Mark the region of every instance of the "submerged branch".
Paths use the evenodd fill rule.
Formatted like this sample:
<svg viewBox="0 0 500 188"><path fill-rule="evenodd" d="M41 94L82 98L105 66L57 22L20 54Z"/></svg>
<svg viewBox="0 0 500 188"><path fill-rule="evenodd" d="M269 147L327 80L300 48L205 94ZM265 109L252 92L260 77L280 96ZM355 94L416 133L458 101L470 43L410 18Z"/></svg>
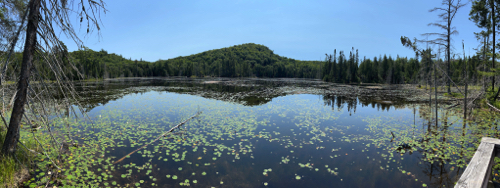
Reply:
<svg viewBox="0 0 500 188"><path fill-rule="evenodd" d="M43 151L43 152L46 156L52 163L56 168L60 170L61 168L57 166L55 162L52 160L48 154L39 140L34 136L33 138L34 138L41 147Z"/></svg>
<svg viewBox="0 0 500 188"><path fill-rule="evenodd" d="M457 103L455 104L445 108L447 110L448 110L457 106L461 104L459 103Z"/></svg>
<svg viewBox="0 0 500 188"><path fill-rule="evenodd" d="M166 134L170 133L177 128L178 128L200 114L201 114L201 110L194 115L182 122L172 128L168 131L161 135L151 142L131 152L113 163L114 164L116 164L122 161L128 156L129 156L138 151L144 148L160 139L161 137L165 137L166 135Z"/></svg>
<svg viewBox="0 0 500 188"><path fill-rule="evenodd" d="M467 106L471 106L474 102L484 94L484 92L482 92L478 94L473 97L463 98L459 99L461 98L452 98L452 100L457 102L456 104L449 106L445 108L447 110L455 107L464 103L464 101L469 100L471 101L469 102L467 102Z"/></svg>

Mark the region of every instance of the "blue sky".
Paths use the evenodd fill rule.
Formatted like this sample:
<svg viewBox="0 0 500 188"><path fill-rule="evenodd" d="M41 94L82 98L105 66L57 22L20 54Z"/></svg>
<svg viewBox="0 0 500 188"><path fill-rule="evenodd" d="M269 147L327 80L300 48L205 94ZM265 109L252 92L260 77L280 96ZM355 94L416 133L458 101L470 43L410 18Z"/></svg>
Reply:
<svg viewBox="0 0 500 188"><path fill-rule="evenodd" d="M86 28L77 29L87 46L94 50L104 49L110 53L120 54L127 58L153 61L191 55L205 51L246 43L253 43L266 45L279 55L300 60L324 60L324 53L333 53L333 49L348 51L353 47L359 50L360 57L373 58L382 54L414 57L414 53L400 44L400 36L416 37L420 39L425 39L421 34L431 32L445 32L435 27L427 26L428 23L438 21L437 13L428 12L432 7L441 6L441 0L387 0L383 1L365 0L324 1L266 0L185 0L159 1L116 0L106 1L108 12L101 16L103 26L100 39L95 34L85 36ZM470 3L458 12L453 24L460 33L454 36L454 53L462 54L462 40L465 41L466 54L475 53L473 49L479 45L473 33L481 31L469 19ZM72 52L77 46L71 40L63 40ZM80 20L75 17L75 23Z"/></svg>

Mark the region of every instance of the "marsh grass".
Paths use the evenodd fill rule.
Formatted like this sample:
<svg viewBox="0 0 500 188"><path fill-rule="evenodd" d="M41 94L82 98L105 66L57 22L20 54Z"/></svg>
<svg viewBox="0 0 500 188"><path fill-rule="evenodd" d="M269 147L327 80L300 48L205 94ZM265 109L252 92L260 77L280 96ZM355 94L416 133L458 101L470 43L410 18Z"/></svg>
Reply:
<svg viewBox="0 0 500 188"><path fill-rule="evenodd" d="M0 159L0 166L2 166L2 170L0 172L0 185L3 187L13 187L16 185L15 178L14 174L20 169L20 167L12 157L2 157L4 158Z"/></svg>
<svg viewBox="0 0 500 188"><path fill-rule="evenodd" d="M83 80L80 81L87 82L93 82L102 81L105 79L99 78L87 78Z"/></svg>
<svg viewBox="0 0 500 188"><path fill-rule="evenodd" d="M22 163L16 161L15 157L9 156L0 156L0 187L18 187L22 181L24 181L29 175L28 170L26 165L30 162L27 155L23 154L23 152L18 150L16 154L16 158ZM0 133L0 145L3 145L4 139L7 130L2 130ZM2 124L1 126L3 126L3 122Z"/></svg>
<svg viewBox="0 0 500 188"><path fill-rule="evenodd" d="M417 84L416 88L418 89L425 90L429 90L434 91L435 87L431 87L427 85L422 85L418 86ZM468 88L468 90L474 90L478 91L482 89L482 86L478 85L469 85ZM447 86L438 86L438 92L447 92ZM464 84L457 87L463 91L465 88ZM451 89L453 93L453 91L457 91L458 92L457 88L454 86L453 85Z"/></svg>
<svg viewBox="0 0 500 188"><path fill-rule="evenodd" d="M448 97L460 98L464 98L464 96L460 93L452 92L451 94L445 93L442 95Z"/></svg>

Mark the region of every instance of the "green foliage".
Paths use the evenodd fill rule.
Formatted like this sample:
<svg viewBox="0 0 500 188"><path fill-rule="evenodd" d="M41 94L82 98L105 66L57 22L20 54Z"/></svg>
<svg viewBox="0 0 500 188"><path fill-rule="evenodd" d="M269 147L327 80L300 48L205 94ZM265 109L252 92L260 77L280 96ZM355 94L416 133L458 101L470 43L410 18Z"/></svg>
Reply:
<svg viewBox="0 0 500 188"><path fill-rule="evenodd" d="M494 101L493 99L498 90L498 88L494 88L490 87L486 90L489 92L486 92L486 101L487 99L489 103L497 108L500 108L500 101L498 100Z"/></svg>
<svg viewBox="0 0 500 188"><path fill-rule="evenodd" d="M451 165L451 171L457 167L463 170L467 165L468 161L473 157L476 149L480 143L482 137L495 137L498 133L496 126L500 117L495 112L481 111L476 111L475 113L480 121L467 121L466 124L456 126L449 124L449 120L458 118L461 112L444 111L440 112L442 121L440 126L433 126L432 120L431 109L425 107L421 107L419 112L422 117L429 120L426 127L424 122L423 127L417 126L408 126L401 121L403 120L390 116L386 117L368 118L364 120L368 123L367 130L374 133L375 137L372 143L383 150L389 151L389 157L393 157L393 153L399 152L402 156L406 152L418 152L422 155L421 160L432 163L441 163ZM411 147L405 149L400 147L402 143L407 144ZM496 165L493 169L494 171L499 169L500 165ZM392 133L397 136L389 136ZM444 130L440 127L447 127ZM436 130L441 129L441 131Z"/></svg>
<svg viewBox="0 0 500 188"><path fill-rule="evenodd" d="M394 61L392 57L384 55L383 59L375 57L373 60L365 59L359 64L357 59L357 55L350 55L349 59L345 58L343 51L341 51L338 60L328 60L332 57L327 55L327 61L325 61L323 72L323 80L325 81L347 83L357 82L370 83L384 83L393 84L408 83L415 79L420 70L421 66L417 59L398 58Z"/></svg>
<svg viewBox="0 0 500 188"><path fill-rule="evenodd" d="M498 15L497 17L499 10L497 8L493 14L491 13L491 7L496 5L493 4L497 4L495 0L474 0L476 1L472 1L472 6L471 10L469 14L470 18L469 19L474 22L475 22L478 27L481 28L491 28L492 23L491 16L491 14L494 18L496 23L500 21Z"/></svg>
<svg viewBox="0 0 500 188"><path fill-rule="evenodd" d="M188 56L174 58L167 60L159 60L154 62L126 59L120 55L110 54L103 50L98 52L88 49L69 53L75 58L76 66L85 77L100 78L135 77L150 77L183 76L190 77L194 76L199 77L209 76L218 77L279 77L316 78L320 67L320 61L300 61L280 56L273 53L268 47L261 45L250 43L220 49L212 50ZM72 75L76 75L76 71Z"/></svg>
<svg viewBox="0 0 500 188"><path fill-rule="evenodd" d="M59 150L59 146L54 145L50 136L47 132L33 130L23 123L21 124L20 137L20 142L24 144L18 144L14 156L0 156L0 182L0 187L16 187L23 184L26 186L32 186L35 177L25 182L20 182L30 175L28 172L28 168L36 167L36 174L32 173L35 169L30 170L31 176L35 176L43 181L43 186L49 180L47 175L48 169L52 169L54 165L46 156L47 154L52 159L57 159ZM6 132L2 121L0 121L0 145L3 145ZM56 160L58 166L62 166L59 160ZM39 143L32 137L36 137L41 142ZM37 165L36 166L32 165L34 161ZM32 151L27 151L26 148L28 148ZM42 145L44 149L41 148Z"/></svg>
<svg viewBox="0 0 500 188"><path fill-rule="evenodd" d="M0 187L17 187L18 181L22 178L20 177L15 177L18 176L26 175L26 171L22 165L22 164L18 163L14 157L12 156L1 156L0 154ZM22 163L26 164L29 160L28 159L29 155L28 157L23 151L18 150L15 155ZM6 132L4 128L3 122L0 122L0 126L3 128L0 128L0 145L3 145L4 140ZM20 147L22 146L17 146Z"/></svg>
<svg viewBox="0 0 500 188"><path fill-rule="evenodd" d="M0 170L0 186L5 187L15 187L16 182L15 181L14 175L16 171L20 169L18 164L13 157L8 156L0 158L0 165L2 168L2 170Z"/></svg>
<svg viewBox="0 0 500 188"><path fill-rule="evenodd" d="M70 79L75 80L80 79L79 74L83 75L84 80L99 80L108 78L131 77L158 77L181 76L196 78L197 77L251 77L284 78L319 78L327 82L348 83L384 83L391 84L418 83L427 79L432 71L432 62L425 55L428 51L423 51L420 58L415 58L383 56L360 60L357 50L352 49L348 56L342 51L326 56L325 61L301 61L277 55L266 46L250 43L225 48L212 50L192 55L165 60L160 60L153 62L138 60L127 59L122 56L102 50L96 51L87 48L73 52L62 52L56 53L66 59L62 62L65 75ZM477 55L468 59L468 79L477 80L489 75L482 74L481 69L476 68L483 64L478 55ZM10 63L7 73L7 80L14 80L19 76L22 54L16 53L12 63ZM462 58L451 62L452 75L449 76L457 83L464 79ZM44 66L43 62L36 61L34 65L41 75L50 80L54 80L55 76L50 67ZM444 67L443 61L435 59L439 66ZM73 62L78 72L73 69L68 62ZM438 77L445 77L442 73L438 71Z"/></svg>
<svg viewBox="0 0 500 188"><path fill-rule="evenodd" d="M488 99L492 99L498 90L498 88L492 88L491 86L487 88L486 98Z"/></svg>
<svg viewBox="0 0 500 188"><path fill-rule="evenodd" d="M13 158L9 156L0 156L0 166L3 170L0 170L0 186L5 187L14 187L15 183L14 177L14 173L18 170L18 166ZM4 139L6 132L3 122L0 122L0 144L3 145Z"/></svg>

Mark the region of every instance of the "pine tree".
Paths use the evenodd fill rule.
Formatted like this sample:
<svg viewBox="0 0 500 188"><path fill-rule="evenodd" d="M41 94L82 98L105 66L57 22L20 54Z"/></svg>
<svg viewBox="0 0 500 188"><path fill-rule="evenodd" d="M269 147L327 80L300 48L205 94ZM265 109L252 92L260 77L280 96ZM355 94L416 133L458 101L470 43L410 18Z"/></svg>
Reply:
<svg viewBox="0 0 500 188"><path fill-rule="evenodd" d="M500 0L476 0L472 2L472 7L470 13L469 12L470 17L469 19L476 23L476 25L480 28L492 29L492 34L493 38L492 49L493 47L492 53L493 57L492 58L491 68L494 69L495 67L495 58L496 52L495 48L496 38L495 40L496 33L495 29L497 28L496 23L500 18L498 15L500 11L496 8L499 4ZM495 84L495 79L493 76L492 81L492 91L494 90Z"/></svg>

